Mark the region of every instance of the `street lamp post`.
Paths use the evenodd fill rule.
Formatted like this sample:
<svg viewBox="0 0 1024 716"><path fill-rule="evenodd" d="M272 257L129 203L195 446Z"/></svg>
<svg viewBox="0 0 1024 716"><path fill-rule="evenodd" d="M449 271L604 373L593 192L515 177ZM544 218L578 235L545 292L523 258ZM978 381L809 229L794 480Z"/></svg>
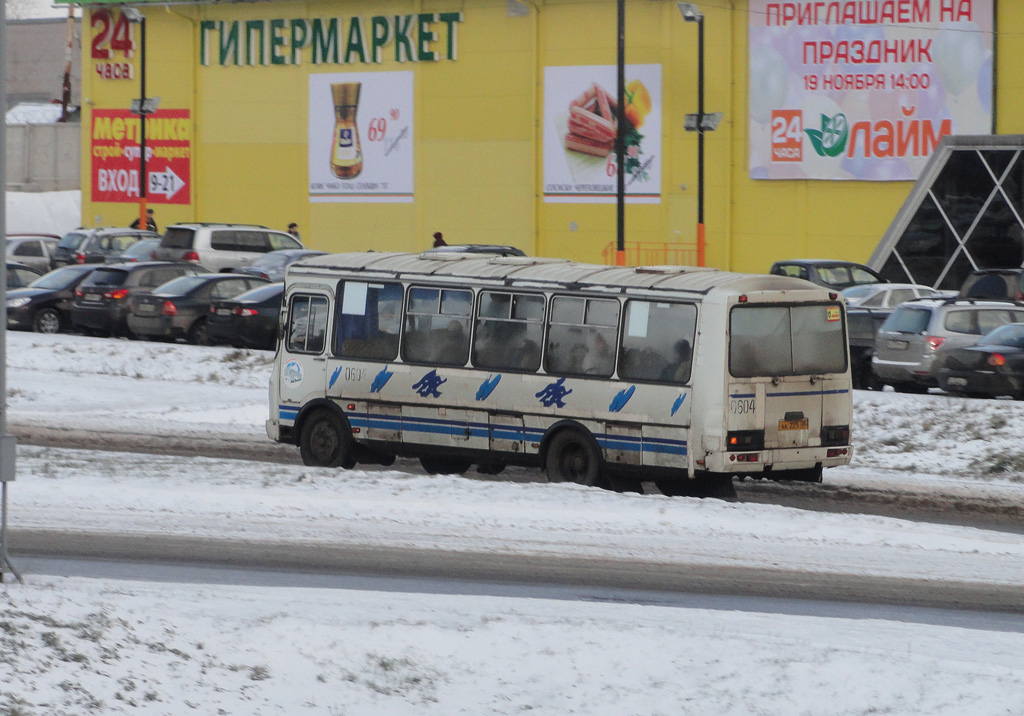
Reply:
<svg viewBox="0 0 1024 716"><path fill-rule="evenodd" d="M139 115L140 161L139 190L139 229L147 229L147 189L148 181L146 165L146 115L155 111L155 103L146 99L146 18L138 9L126 6L122 11L129 22L140 26L140 96L137 102L133 101L131 111ZM160 98L154 98L158 102Z"/></svg>
<svg viewBox="0 0 1024 716"><path fill-rule="evenodd" d="M625 186L624 165L625 143L625 21L625 0L617 0L617 103L616 114L617 126L615 142L616 170L616 265L625 266Z"/></svg>
<svg viewBox="0 0 1024 716"><path fill-rule="evenodd" d="M16 438L12 435L7 434L6 422L7 400L6 377L7 357L6 332L0 329L0 583L2 583L5 571L11 572L19 582L23 581L21 576L10 561L7 549L6 531L7 525L7 493L8 483L16 479ZM5 121L7 84L6 75L6 18L5 5L0 2L0 246L6 247L6 180L4 174L6 146L6 125ZM0 306L6 306L6 263L4 268L0 270Z"/></svg>
<svg viewBox="0 0 1024 716"><path fill-rule="evenodd" d="M697 250L697 264L701 267L705 266L705 252L704 195L704 131L714 131L722 117L722 113L705 114L704 109L704 15L694 3L679 2L678 7L685 21L698 23L698 110L696 114L687 114L684 127L688 131L696 131L698 135L698 178L697 182L698 200Z"/></svg>

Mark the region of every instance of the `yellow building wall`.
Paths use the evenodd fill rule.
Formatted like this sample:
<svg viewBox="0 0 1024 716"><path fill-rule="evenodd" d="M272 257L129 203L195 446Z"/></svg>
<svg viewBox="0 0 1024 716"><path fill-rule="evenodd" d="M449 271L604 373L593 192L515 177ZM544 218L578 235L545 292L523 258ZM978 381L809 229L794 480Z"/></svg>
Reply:
<svg viewBox="0 0 1024 716"><path fill-rule="evenodd" d="M281 229L296 220L308 246L325 250L420 250L430 245L432 232L441 231L449 242L515 244L530 253L603 263L616 240L616 204L548 203L543 202L543 68L567 65L614 65L616 61L616 0L540 0L523 3L524 15L509 14L507 0L387 0L383 2L309 1L200 5L138 6L146 13L148 28L148 94L162 97L160 108L188 108L193 118L191 204L180 206L155 204L159 226L186 220L258 223ZM824 257L866 261L911 189L912 182L766 181L748 177L748 0L699 4L705 15L705 110L726 115L716 131L705 133L704 204L708 266L763 273L778 258ZM310 203L307 192L309 75L319 73L394 71L414 72L415 197L412 203ZM465 15L458 27L458 59L448 61L314 66L307 47L300 65L235 66L199 65L200 20L324 18L460 11ZM625 205L626 241L692 247L697 238L697 134L683 130L683 115L697 110L697 26L682 19L674 1L626 0L626 63L662 65L661 203ZM89 128L93 108L125 108L138 93L138 81L105 80L91 71L89 18L83 21L83 224L126 225L138 212L136 205L91 202ZM998 71L1023 55L1024 3L1001 2L998 8L996 106L999 133L1023 132L1021 73Z"/></svg>

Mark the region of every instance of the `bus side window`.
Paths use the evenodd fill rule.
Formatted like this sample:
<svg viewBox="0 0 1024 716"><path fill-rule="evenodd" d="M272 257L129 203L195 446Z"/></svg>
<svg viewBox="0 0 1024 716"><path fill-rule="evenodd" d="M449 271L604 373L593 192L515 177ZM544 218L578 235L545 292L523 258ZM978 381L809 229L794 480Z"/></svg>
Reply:
<svg viewBox="0 0 1024 716"><path fill-rule="evenodd" d="M695 336L696 308L691 304L631 299L626 303L624 329L619 367L619 377L629 380L668 383L682 385L689 381L691 369L693 340Z"/></svg>
<svg viewBox="0 0 1024 716"><path fill-rule="evenodd" d="M490 370L502 370L535 372L540 366L541 351L540 347L543 337L543 323L544 297L536 295L482 292L474 342L473 359L474 366Z"/></svg>
<svg viewBox="0 0 1024 716"><path fill-rule="evenodd" d="M288 340L288 348L289 352L319 354L324 349L328 319L328 302L326 298L321 296L297 295L292 298L291 310L289 311Z"/></svg>
<svg viewBox="0 0 1024 716"><path fill-rule="evenodd" d="M410 289L408 308L406 312L405 335L402 352L404 361L454 366L465 365L469 357L470 318L473 294L469 291L420 287L414 287Z"/></svg>
<svg viewBox="0 0 1024 716"><path fill-rule="evenodd" d="M552 299L552 308L545 365L545 370L550 373L572 375L586 375L610 377L614 370L619 308L619 302L614 300L557 296Z"/></svg>
<svg viewBox="0 0 1024 716"><path fill-rule="evenodd" d="M348 358L358 358L383 361L392 361L397 357L401 324L402 285L397 283L372 283L345 281L339 293L341 297L338 308L338 330L335 346L335 354Z"/></svg>

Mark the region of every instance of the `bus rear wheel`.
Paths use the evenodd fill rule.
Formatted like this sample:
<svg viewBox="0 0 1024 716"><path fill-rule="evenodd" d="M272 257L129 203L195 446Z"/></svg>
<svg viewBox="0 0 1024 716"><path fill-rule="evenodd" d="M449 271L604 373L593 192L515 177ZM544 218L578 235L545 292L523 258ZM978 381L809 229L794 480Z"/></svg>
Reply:
<svg viewBox="0 0 1024 716"><path fill-rule="evenodd" d="M308 466L352 468L355 464L348 426L337 416L329 410L318 410L304 421L300 436L300 453L304 464Z"/></svg>
<svg viewBox="0 0 1024 716"><path fill-rule="evenodd" d="M594 443L577 430L568 429L560 432L553 437L547 451L545 461L545 471L549 482L571 482L588 486L602 486L601 465L600 455Z"/></svg>

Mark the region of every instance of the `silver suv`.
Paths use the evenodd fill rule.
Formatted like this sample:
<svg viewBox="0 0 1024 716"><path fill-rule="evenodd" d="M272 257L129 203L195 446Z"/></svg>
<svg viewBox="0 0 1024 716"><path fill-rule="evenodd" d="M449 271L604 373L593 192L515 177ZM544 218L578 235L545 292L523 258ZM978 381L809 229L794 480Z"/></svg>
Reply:
<svg viewBox="0 0 1024 716"><path fill-rule="evenodd" d="M271 251L286 249L304 249L302 242L285 232L271 230L264 226L210 223L174 224L167 228L158 248L153 253L154 260L196 263L211 272L228 272L247 265L259 257Z"/></svg>
<svg viewBox="0 0 1024 716"><path fill-rule="evenodd" d="M945 299L920 299L907 302L899 306L880 327L875 337L875 353L872 359L872 370L882 383L891 385L899 392L924 392L930 387L939 385L937 380L945 355L952 349L973 345L985 334L997 327L1009 323L1024 322L1024 305L1010 302L949 298Z"/></svg>

